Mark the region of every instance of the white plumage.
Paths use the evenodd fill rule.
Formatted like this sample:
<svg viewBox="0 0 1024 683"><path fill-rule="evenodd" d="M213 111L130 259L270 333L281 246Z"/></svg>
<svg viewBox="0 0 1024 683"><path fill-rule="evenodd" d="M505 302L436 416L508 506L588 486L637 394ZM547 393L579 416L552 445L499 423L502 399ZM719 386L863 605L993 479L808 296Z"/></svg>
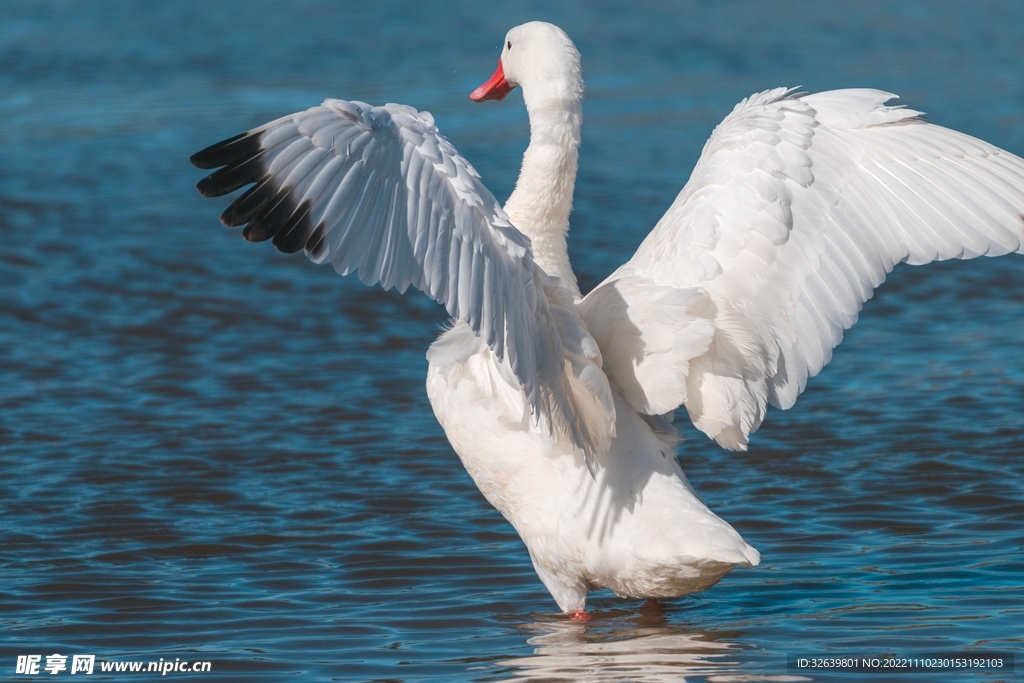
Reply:
<svg viewBox="0 0 1024 683"><path fill-rule="evenodd" d="M604 351L617 359L644 348L640 361L605 363L610 379L625 390L631 406L641 412L665 412L685 404L693 424L727 448L746 449L749 434L762 423L767 403L787 409L830 358L844 331L856 322L860 308L897 262L924 264L935 260L1021 252L1024 226L1024 160L978 140L925 122L918 111L884 105L896 96L876 90L843 90L803 96L778 88L746 99L715 129L686 187L631 259L584 299L580 311ZM673 345L668 351L662 301L676 301ZM622 325L630 326L629 342L616 341L625 336Z"/></svg>
<svg viewBox="0 0 1024 683"><path fill-rule="evenodd" d="M303 250L314 261L403 292L410 284L445 305L456 322L429 349L427 389L436 416L483 495L518 529L541 579L564 611L583 616L587 591L602 586L631 597L672 597L708 587L736 565L756 566L760 555L698 499L676 462L672 411L684 405L694 425L726 448L744 449L770 404L787 409L824 365L865 302L895 264L1024 252L1024 160L974 138L930 124L916 111L885 105L895 95L865 88L804 95L780 88L747 98L715 129L686 187L630 260L583 298L568 260L566 236L577 167L583 85L577 51L562 30L536 21L510 30L495 74L472 98L497 99L521 85L532 129L516 189L502 209L475 171L438 132L430 115L408 107L333 100L207 148L192 158L200 168L222 168L198 183L203 195L218 196L253 183L221 216L252 241L271 239L282 252Z"/></svg>

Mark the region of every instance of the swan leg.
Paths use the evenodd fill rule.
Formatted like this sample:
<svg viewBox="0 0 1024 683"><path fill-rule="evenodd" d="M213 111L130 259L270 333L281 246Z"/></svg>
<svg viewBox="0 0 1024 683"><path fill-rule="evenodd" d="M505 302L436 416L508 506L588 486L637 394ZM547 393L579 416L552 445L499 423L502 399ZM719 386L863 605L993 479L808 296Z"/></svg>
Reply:
<svg viewBox="0 0 1024 683"><path fill-rule="evenodd" d="M590 588L580 579L574 580L555 574L534 559L531 552L531 559L536 572L541 580L549 591L561 610L571 616L574 621L589 619L589 615L585 610L586 597Z"/></svg>

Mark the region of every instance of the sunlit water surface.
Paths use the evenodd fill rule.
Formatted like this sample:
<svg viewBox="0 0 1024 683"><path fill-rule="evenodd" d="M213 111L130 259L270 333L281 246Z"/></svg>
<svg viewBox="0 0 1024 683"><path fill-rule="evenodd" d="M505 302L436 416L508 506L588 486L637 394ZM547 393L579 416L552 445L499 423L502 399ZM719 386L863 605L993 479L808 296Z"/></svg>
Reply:
<svg viewBox="0 0 1024 683"><path fill-rule="evenodd" d="M711 128L746 94L776 85L883 87L939 122L1024 153L1024 3L809 3L800 12L783 2L573 4L424 2L39 3L5 4L0 17L0 673L13 677L17 654L93 654L104 660L209 660L214 669L202 679L466 680L721 681L786 680L786 654L903 654L981 650L1015 653L1024 668L1024 264L1020 257L896 269L793 411L772 411L746 453L723 452L688 425L679 458L699 493L763 553L760 568L733 572L712 590L651 609L601 591L591 596L592 621L577 625L558 615L515 533L478 493L433 418L423 390L426 348L445 319L439 307L416 293L399 298L242 239L216 222L227 200L202 200L187 156L209 143L332 96L426 108L500 198L510 191L528 130L520 96L476 106L465 95L489 75L508 27L538 17L564 25L581 49L589 89L570 251L586 291L628 256L682 187ZM974 681L1010 678L992 673L960 676Z"/></svg>

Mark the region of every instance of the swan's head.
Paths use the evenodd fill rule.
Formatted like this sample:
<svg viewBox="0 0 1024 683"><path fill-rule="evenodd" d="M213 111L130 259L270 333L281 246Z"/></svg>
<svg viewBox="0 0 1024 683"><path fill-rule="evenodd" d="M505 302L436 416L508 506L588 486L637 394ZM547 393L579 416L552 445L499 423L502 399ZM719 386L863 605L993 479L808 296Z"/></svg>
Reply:
<svg viewBox="0 0 1024 683"><path fill-rule="evenodd" d="M507 33L497 68L493 76L469 96L475 101L504 98L512 88L519 86L523 88L524 98L528 108L550 104L577 102L582 98L583 84L579 53L570 38L558 27L546 22L530 22L513 28Z"/></svg>

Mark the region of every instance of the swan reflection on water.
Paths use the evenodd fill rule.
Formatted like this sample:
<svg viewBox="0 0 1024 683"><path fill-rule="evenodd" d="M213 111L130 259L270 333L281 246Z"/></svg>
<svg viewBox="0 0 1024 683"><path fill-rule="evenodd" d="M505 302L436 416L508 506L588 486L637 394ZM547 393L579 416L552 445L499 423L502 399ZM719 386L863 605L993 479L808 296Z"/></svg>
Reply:
<svg viewBox="0 0 1024 683"><path fill-rule="evenodd" d="M730 640L728 633L709 633L670 623L645 605L635 619L623 619L615 614L618 610L595 614L595 618L589 622L546 620L525 624L520 628L535 633L525 641L534 647L533 654L497 662L496 666L509 670L509 681L607 681L639 683L680 682L691 676L718 683L765 681L810 681L804 676L765 674L742 673L741 645Z"/></svg>

